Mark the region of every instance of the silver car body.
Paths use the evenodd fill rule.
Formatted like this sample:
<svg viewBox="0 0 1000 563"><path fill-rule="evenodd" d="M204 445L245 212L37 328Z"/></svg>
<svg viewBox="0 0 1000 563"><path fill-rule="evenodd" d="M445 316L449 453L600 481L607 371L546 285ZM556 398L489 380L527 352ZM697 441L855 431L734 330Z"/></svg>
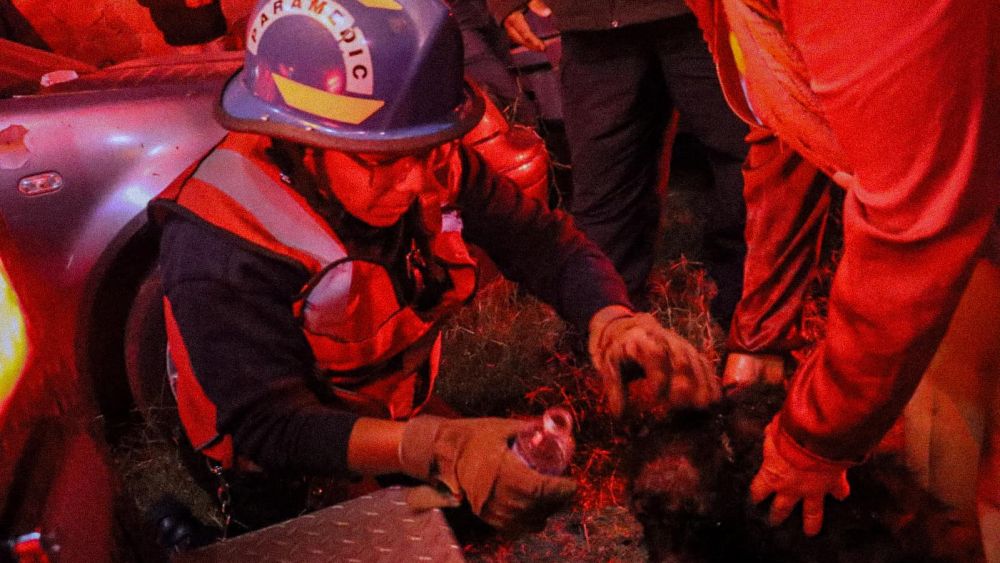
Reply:
<svg viewBox="0 0 1000 563"><path fill-rule="evenodd" d="M24 136L8 143L7 153L22 150L24 163L10 157L0 163L0 215L17 257L6 258L9 269L29 275L34 284L18 292L31 294L39 283L58 290L51 305L60 315L34 318L37 331L48 334L47 323L72 324L76 329L67 332L89 340L101 337L102 313L91 308L109 273L125 261L148 261L152 256L128 255L128 250L145 231L147 202L220 140L225 132L213 119L213 107L223 81L242 64L241 53L223 53L207 60L203 54L194 59L183 57L138 61L107 68L36 92L0 99L0 131L13 130ZM87 342L77 341L73 367L85 375ZM34 195L39 181L62 187Z"/></svg>
<svg viewBox="0 0 1000 563"><path fill-rule="evenodd" d="M0 40L0 211L0 273L15 293L19 311L3 313L0 325L15 327L20 319L27 328L27 359L23 366L7 366L9 385L0 385L0 550L19 542L37 542L33 532L41 532L42 544L60 544L61 560L108 560L121 551L114 528L116 486L104 438L112 420L127 416L130 402L121 359L124 323L136 289L155 263L157 239L146 218L146 203L222 139L224 131L213 119L213 107L225 80L243 63L241 52L135 61L99 70L74 61ZM7 334L8 347L26 345Z"/></svg>

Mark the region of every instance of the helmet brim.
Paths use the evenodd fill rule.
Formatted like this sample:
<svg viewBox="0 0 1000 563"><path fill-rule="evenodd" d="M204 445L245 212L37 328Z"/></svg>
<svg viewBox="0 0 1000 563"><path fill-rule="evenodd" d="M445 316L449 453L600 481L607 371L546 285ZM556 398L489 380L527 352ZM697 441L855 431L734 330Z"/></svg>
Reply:
<svg viewBox="0 0 1000 563"><path fill-rule="evenodd" d="M216 118L226 130L255 133L284 139L305 145L347 152L400 153L423 150L461 137L478 124L485 110L484 100L467 82L463 86L463 102L444 120L416 127L377 131L332 127L315 120L309 120L292 111L279 109L255 96L246 86L242 75L246 71L242 68L228 80L223 89L220 100L216 107Z"/></svg>

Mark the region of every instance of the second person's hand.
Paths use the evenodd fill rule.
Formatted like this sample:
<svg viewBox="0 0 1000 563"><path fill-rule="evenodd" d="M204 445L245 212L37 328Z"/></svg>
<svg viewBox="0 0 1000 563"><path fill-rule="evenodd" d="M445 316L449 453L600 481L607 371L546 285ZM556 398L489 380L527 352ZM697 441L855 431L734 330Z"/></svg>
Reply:
<svg viewBox="0 0 1000 563"><path fill-rule="evenodd" d="M503 19L503 26L508 36L517 44L533 51L541 52L545 50L545 44L534 32L528 23L525 14L527 9L541 17L547 17L552 14L550 8L541 0L530 0L526 6L526 10L516 10Z"/></svg>

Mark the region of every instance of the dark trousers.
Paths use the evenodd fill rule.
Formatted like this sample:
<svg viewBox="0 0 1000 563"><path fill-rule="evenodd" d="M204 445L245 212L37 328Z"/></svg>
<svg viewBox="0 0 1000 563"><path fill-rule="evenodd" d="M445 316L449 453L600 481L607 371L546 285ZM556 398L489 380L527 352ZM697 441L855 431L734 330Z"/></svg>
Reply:
<svg viewBox="0 0 1000 563"><path fill-rule="evenodd" d="M714 65L693 15L684 15L654 22L601 31L571 31L562 33L561 74L564 116L571 155L573 188L570 210L581 229L607 253L625 279L631 294L641 301L652 264L661 204L656 187L659 160L663 151L663 137L673 110L678 109L685 129L704 146L713 178L712 209L704 246L706 266L720 288L712 310L719 321L727 324L741 292L745 207L743 201L741 168L747 149L744 140L748 127L731 112L723 96Z"/></svg>

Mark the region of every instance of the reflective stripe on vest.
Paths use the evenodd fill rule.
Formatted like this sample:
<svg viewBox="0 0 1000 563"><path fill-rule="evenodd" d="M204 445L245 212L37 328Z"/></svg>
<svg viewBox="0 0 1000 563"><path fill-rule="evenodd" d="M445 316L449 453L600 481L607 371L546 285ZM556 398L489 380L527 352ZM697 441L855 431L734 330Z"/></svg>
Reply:
<svg viewBox="0 0 1000 563"><path fill-rule="evenodd" d="M177 370L177 377L175 393L178 406L178 414L190 441L194 449L222 463L225 468L232 467L233 457L232 436L221 436L216 427L216 407L207 397L194 374L188 354L183 342L168 299L164 297L164 319L169 341L173 343L168 347L171 361Z"/></svg>
<svg viewBox="0 0 1000 563"><path fill-rule="evenodd" d="M287 186L275 181L258 166L233 150L221 147L205 159L193 177L213 186L229 196L249 212L277 240L288 246L306 253L322 264L328 264L345 257L346 252L340 242L331 237L332 233L319 216L311 213L304 213L301 202L292 197Z"/></svg>

